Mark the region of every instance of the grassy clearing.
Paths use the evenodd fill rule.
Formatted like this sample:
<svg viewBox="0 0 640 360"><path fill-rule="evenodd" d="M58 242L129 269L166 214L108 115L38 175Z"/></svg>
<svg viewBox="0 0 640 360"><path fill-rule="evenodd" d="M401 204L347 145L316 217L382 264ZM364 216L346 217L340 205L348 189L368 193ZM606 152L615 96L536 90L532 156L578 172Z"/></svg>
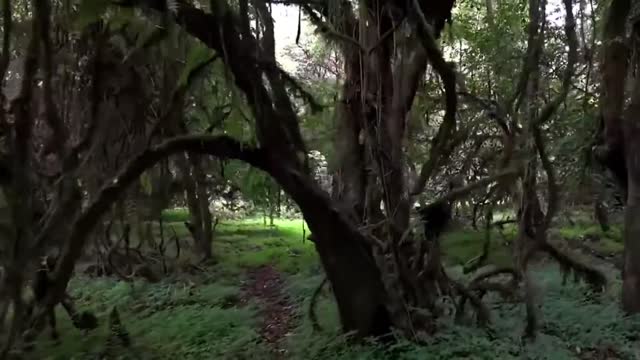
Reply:
<svg viewBox="0 0 640 360"><path fill-rule="evenodd" d="M535 345L522 345L519 338L523 330L524 308L518 304L503 304L497 299L491 299L494 323L490 331L447 323L441 324L441 330L431 343L420 346L402 341L390 349L382 349L372 344L352 344L341 334L336 306L326 288L316 308L319 321L325 332L313 335L307 315L308 301L323 277L320 265L312 243L303 240L303 228L301 220L277 220L274 227L264 226L261 218L242 221L224 222L218 226L214 246L218 262L204 273L189 279L168 279L161 284L125 283L110 279L89 279L81 277L74 279L71 287L81 309L90 309L96 312L102 321L100 329L83 338L71 325L64 314L60 314L60 330L64 337L58 347L44 341L35 354L37 359L88 359L104 349L108 335L106 318L113 305L118 307L124 325L131 334L135 354L118 348L121 358L171 359L267 359L268 353L257 332L260 319L255 305L239 306L241 284L245 271L252 267L271 264L288 276L286 291L297 306L299 324L286 341L290 359L522 359L577 359L595 347L613 346L619 353L631 356L635 334L640 330L640 321L623 317L614 298L609 294L585 300L586 288L578 284L561 285L561 276L555 267L546 267L535 272L542 302L542 332ZM485 233L457 230L447 234L442 241L446 262L453 266L463 264L480 253ZM493 232L489 263L500 265L509 264L509 250L503 246L503 237ZM184 212L176 211L165 217L167 227L173 226L181 237L189 237L183 224ZM581 234L592 230L560 229L562 236ZM514 235L514 229L506 229L505 235L507 239Z"/></svg>

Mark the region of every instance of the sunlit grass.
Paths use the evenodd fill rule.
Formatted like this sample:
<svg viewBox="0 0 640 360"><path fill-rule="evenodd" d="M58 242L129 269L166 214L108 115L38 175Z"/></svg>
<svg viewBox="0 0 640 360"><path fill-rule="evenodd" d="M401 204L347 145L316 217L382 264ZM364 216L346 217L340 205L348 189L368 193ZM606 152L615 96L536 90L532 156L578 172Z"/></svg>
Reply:
<svg viewBox="0 0 640 360"><path fill-rule="evenodd" d="M151 284L140 282L126 283L113 279L75 278L71 285L79 310L93 310L101 320L100 328L82 337L60 310L59 327L64 337L57 347L43 336L35 355L43 359L88 359L103 351L108 337L107 314L114 305L120 310L122 322L130 333L134 344L133 350L116 349L121 358L164 359L269 359L267 345L262 342L258 333L260 318L256 305L240 306L239 299L243 296L241 288L246 272L255 267L270 265L281 271L288 283L284 290L295 307L297 326L286 340L289 359L423 359L451 359L462 358L485 359L516 359L526 355L532 359L573 359L576 347L584 349L607 341L621 351L630 352L630 343L626 339L639 329L640 322L624 319L611 292L599 300L586 300L587 287L577 284L561 285L562 279L555 266L535 271L537 283L541 288L543 322L538 342L530 346L520 345L519 337L524 325L524 309L520 304L504 305L497 299L492 300L494 319L492 338L481 328L443 324L431 343L422 345L401 341L390 349L367 343L355 345L342 334L336 304L327 285L318 301L316 311L323 333L314 333L307 313L310 297L324 276L313 243L305 239L309 232L302 220L275 219L274 226L265 225L262 218L223 221L217 226L212 248L217 262L195 277L171 276L161 283ZM461 265L480 254L484 241L484 231L457 229L444 234L441 242L445 261L451 265ZM514 241L515 227L505 227L503 236L493 230L488 264L507 265L511 263L511 247L505 244L505 240ZM602 235L601 247L612 246L611 251L619 251L621 235L618 227L606 234L600 234L597 227L575 227L556 230L564 238L580 239L585 233ZM183 209L165 213L164 235L175 232L185 245L192 241L182 221L189 216ZM189 250L182 251L189 262Z"/></svg>

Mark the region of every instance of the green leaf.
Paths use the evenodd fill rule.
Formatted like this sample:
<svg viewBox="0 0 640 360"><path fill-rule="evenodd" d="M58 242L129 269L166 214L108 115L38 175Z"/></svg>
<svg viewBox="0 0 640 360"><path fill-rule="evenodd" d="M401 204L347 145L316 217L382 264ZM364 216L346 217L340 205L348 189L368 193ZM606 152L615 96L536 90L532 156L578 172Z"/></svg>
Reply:
<svg viewBox="0 0 640 360"><path fill-rule="evenodd" d="M110 4L110 0L83 0L79 8L76 18L74 22L76 27L82 29L91 24L99 20L103 16Z"/></svg>

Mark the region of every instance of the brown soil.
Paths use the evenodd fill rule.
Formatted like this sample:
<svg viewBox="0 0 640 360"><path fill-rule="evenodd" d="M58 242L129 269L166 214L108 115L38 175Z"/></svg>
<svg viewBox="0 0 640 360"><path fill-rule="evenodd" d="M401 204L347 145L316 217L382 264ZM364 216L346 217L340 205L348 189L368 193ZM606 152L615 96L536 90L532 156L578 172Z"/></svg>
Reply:
<svg viewBox="0 0 640 360"><path fill-rule="evenodd" d="M295 318L294 307L290 302L283 290L284 285L284 281L280 273L271 266L264 266L249 271L246 282L243 285L244 296L241 302L245 304L251 300L257 303L260 307L260 314L262 318L260 333L265 342L269 344L274 353L274 359L282 359L286 358L286 337L290 335L295 323Z"/></svg>

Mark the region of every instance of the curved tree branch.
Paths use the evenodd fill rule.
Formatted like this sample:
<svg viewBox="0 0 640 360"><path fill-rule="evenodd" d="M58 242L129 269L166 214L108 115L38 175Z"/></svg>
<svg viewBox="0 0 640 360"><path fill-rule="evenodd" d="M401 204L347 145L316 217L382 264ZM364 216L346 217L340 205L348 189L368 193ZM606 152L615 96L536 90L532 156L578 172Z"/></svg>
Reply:
<svg viewBox="0 0 640 360"><path fill-rule="evenodd" d="M426 51L428 60L439 75L443 81L445 93L445 114L441 125L434 139L433 139L428 161L423 165L419 176L411 192L413 196L420 194L424 189L428 180L439 164L440 159L451 153L453 146L450 146L451 142L451 135L456 131L456 112L457 108L456 77L455 72L450 64L446 62L441 52L436 43L432 27L428 22L419 4L418 0L413 0L414 12L418 26L420 38L423 46Z"/></svg>
<svg viewBox="0 0 640 360"><path fill-rule="evenodd" d="M428 206L432 206L436 204L458 199L465 196L474 191L482 187L485 187L494 182L504 180L508 178L517 176L521 171L518 169L507 169L496 174L482 179L461 188L457 188L453 190L445 195L430 203Z"/></svg>
<svg viewBox="0 0 640 360"><path fill-rule="evenodd" d="M221 55L221 59L229 69L237 86L245 95L256 121L256 135L261 145L275 152L286 162L306 171L306 154L297 118L290 100L278 94L272 95L263 82L263 75L269 73L254 56L260 47L255 37L240 30L242 21L226 1L212 1L212 9L209 14L183 0L176 0L177 10L171 13L175 22L187 32ZM169 11L164 0L139 0L155 10L165 13ZM271 74L269 80L272 89L278 88L282 85L280 76Z"/></svg>
<svg viewBox="0 0 640 360"><path fill-rule="evenodd" d="M575 65L577 61L577 51L578 43L573 12L573 0L563 0L565 8L565 34L567 38L568 47L567 64L563 75L561 92L549 103L542 110L539 117L535 119L532 125L532 133L537 150L541 159L542 166L547 175L548 200L548 208L541 228L537 232L546 232L551 224L551 222L557 211L559 204L559 191L553 166L546 151L541 131L540 126L550 119L557 109L565 100L569 92Z"/></svg>
<svg viewBox="0 0 640 360"><path fill-rule="evenodd" d="M131 160L120 172L115 178L104 186L89 205L78 217L73 224L70 237L66 244L54 273L54 283L52 291L46 301L50 304L55 304L62 298L76 262L82 252L88 236L101 217L128 187L133 182L146 170L170 155L184 151L208 154L222 158L239 159L259 169L267 170L269 166L267 155L260 149L239 142L229 136L183 136L168 140L143 152Z"/></svg>

